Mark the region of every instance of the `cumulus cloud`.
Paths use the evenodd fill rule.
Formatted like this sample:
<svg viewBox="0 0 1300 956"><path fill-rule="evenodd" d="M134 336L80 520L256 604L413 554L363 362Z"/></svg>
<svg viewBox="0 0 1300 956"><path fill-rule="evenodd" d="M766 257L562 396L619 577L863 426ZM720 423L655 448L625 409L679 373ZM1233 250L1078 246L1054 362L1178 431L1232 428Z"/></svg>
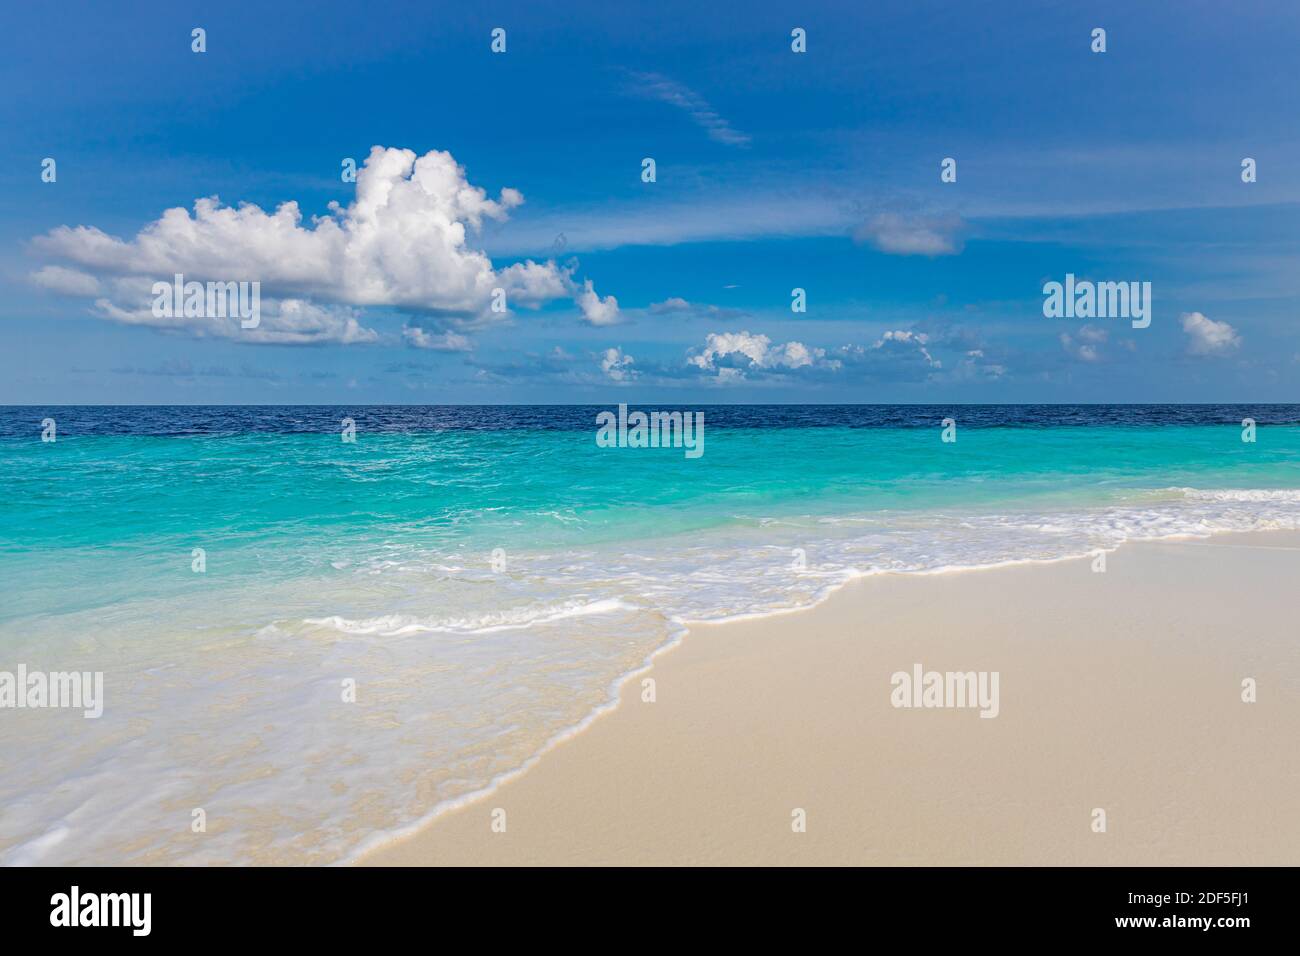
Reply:
<svg viewBox="0 0 1300 956"><path fill-rule="evenodd" d="M449 330L438 333L431 332L421 327L408 325L402 329L402 336L408 346L418 349L451 352L463 352L471 350L471 340L463 335Z"/></svg>
<svg viewBox="0 0 1300 956"><path fill-rule="evenodd" d="M259 281L264 309L283 299L263 322L262 336L239 336L248 341L273 341L268 336L285 331L281 339L299 337L310 324L303 319L342 307L398 307L444 317L447 321L491 320L493 291L503 289L509 306L536 307L559 298L575 298L590 322L607 318L618 311L614 297L599 298L589 280L579 288L568 271L552 262L523 261L498 270L470 240L487 220L503 220L524 201L520 191L505 187L495 199L469 181L450 153L435 150L418 157L412 150L375 146L357 174L355 199L345 207L331 202L329 214L305 221L297 203L289 200L270 213L255 204L223 205L217 197L198 198L192 210L171 208L127 241L90 226L59 227L31 242L36 253L68 265L47 265L31 278L46 287L88 296L96 293L90 282L138 279L144 283L119 282L96 308L103 317L173 328L180 325L197 334L221 334L202 328L207 319L146 319L150 314L146 298L121 295L182 273L187 281ZM372 330L351 330L345 320L335 323L316 321L317 336L303 341L368 341Z"/></svg>
<svg viewBox="0 0 1300 956"><path fill-rule="evenodd" d="M826 364L836 370L844 369L851 373L881 381L924 381L943 369L943 362L932 353L933 338L927 333L914 330L886 330L870 345L844 345L831 352ZM971 357L972 362L983 357Z"/></svg>
<svg viewBox="0 0 1300 956"><path fill-rule="evenodd" d="M696 124L703 128L711 139L724 144L745 147L752 141L750 136L735 129L709 105L703 97L679 82L662 75L653 73L634 74L637 89L642 95L668 103L685 111Z"/></svg>
<svg viewBox="0 0 1300 956"><path fill-rule="evenodd" d="M637 376L637 371L631 367L635 361L633 357L624 353L620 348L612 347L605 350L600 357L600 366L603 373L610 379L616 382L629 381Z"/></svg>
<svg viewBox="0 0 1300 956"><path fill-rule="evenodd" d="M798 341L792 341L782 344L773 344L767 335L738 332L709 333L704 348L688 358L688 363L702 370L715 373L720 381L743 381L747 372L758 370L791 370L814 366L824 362L826 353L823 349L809 347Z"/></svg>
<svg viewBox="0 0 1300 956"><path fill-rule="evenodd" d="M1192 355L1210 356L1227 354L1240 346L1241 339L1235 328L1225 321L1214 321L1199 312L1182 313L1180 319L1183 330L1189 337L1188 350Z"/></svg>
<svg viewBox="0 0 1300 956"><path fill-rule="evenodd" d="M964 248L960 235L963 224L959 217L907 217L894 213L880 213L867 220L854 233L855 241L868 243L881 252L899 255L922 255L931 257L957 254Z"/></svg>
<svg viewBox="0 0 1300 956"><path fill-rule="evenodd" d="M941 373L945 363L932 351L936 341L929 333L912 329L885 330L870 344L849 344L828 348L810 346L798 341L775 344L766 336L745 331L710 333L703 348L687 356L688 365L713 374L719 383L737 383L764 375L773 376L797 375L828 380L843 375L861 376L877 380L922 381ZM948 347L960 346L962 350L955 376L962 378L1002 376L1006 370L1002 364L989 360L981 348L970 348L961 342L961 336L942 337Z"/></svg>
<svg viewBox="0 0 1300 956"><path fill-rule="evenodd" d="M585 321L592 325L598 326L611 325L618 321L619 311L617 299L611 295L601 298L595 291L591 280L587 279L577 296L576 300Z"/></svg>
<svg viewBox="0 0 1300 956"><path fill-rule="evenodd" d="M883 333L879 339L871 346L875 350L887 350L895 352L913 352L919 355L931 367L941 367L942 363L933 356L927 347L930 340L928 333L907 330L891 330Z"/></svg>

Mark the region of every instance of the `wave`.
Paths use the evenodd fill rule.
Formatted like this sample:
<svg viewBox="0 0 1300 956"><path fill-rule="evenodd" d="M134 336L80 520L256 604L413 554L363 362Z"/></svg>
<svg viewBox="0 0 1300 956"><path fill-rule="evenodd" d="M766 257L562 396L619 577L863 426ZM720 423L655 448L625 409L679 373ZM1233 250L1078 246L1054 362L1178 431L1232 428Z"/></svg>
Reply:
<svg viewBox="0 0 1300 956"><path fill-rule="evenodd" d="M335 615L323 618L304 618L302 623L327 627L347 634L389 636L400 636L418 633L486 634L502 630L526 628L577 617L606 614L635 609L631 605L617 599L602 599L589 601L573 600L556 604L536 606L452 618L418 618L408 615L390 614L356 620Z"/></svg>
<svg viewBox="0 0 1300 956"><path fill-rule="evenodd" d="M1273 502L1300 503L1300 489L1212 489L1174 488L1170 491L1182 493L1187 499L1224 502Z"/></svg>

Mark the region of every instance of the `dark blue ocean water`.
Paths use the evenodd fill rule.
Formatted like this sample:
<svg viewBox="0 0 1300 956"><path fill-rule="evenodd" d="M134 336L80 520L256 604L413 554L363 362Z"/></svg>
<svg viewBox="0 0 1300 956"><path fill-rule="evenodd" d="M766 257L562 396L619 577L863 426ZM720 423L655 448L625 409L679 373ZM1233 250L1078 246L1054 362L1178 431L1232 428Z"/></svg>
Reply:
<svg viewBox="0 0 1300 956"><path fill-rule="evenodd" d="M379 432L445 430L591 430L595 416L610 406L574 405L403 406L399 405L197 406L0 406L0 437L29 437L45 417L53 417L65 435L213 435L260 431L293 433L337 431L342 417L351 417L359 428ZM931 428L948 416L967 428L1145 427L1240 423L1244 417L1263 425L1300 424L1300 404L1239 405L1206 404L1202 405L763 405L635 406L631 408L703 411L710 428Z"/></svg>

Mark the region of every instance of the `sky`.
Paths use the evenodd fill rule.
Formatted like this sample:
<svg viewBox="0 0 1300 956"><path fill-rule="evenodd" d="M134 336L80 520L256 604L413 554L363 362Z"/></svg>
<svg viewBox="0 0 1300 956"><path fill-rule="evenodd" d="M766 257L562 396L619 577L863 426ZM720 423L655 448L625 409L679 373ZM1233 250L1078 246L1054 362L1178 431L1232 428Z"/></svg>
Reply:
<svg viewBox="0 0 1300 956"><path fill-rule="evenodd" d="M1300 78L1300 5L1280 2L1056 2L343 4L323 1L296 5L154 3L13 5L0 48L0 404L970 402L1291 402L1300 395ZM1044 284L1077 281L1151 283L1149 327L1121 316L1047 317ZM258 325L210 314L168 315L153 292L179 273L185 282L258 282Z"/></svg>

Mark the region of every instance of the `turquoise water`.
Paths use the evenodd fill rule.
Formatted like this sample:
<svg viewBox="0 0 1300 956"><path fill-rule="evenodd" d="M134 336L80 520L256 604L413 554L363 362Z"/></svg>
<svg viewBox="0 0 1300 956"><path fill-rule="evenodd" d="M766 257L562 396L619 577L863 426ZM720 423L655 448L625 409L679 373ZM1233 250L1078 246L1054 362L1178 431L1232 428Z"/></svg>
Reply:
<svg viewBox="0 0 1300 956"><path fill-rule="evenodd" d="M137 594L183 594L195 584L189 571L191 547L204 546L223 579L327 572L334 562L361 560L382 550L568 546L667 537L772 517L859 512L1105 504L1168 488L1286 488L1294 484L1300 428L1266 430L1266 442L1241 443L1240 428L1192 426L1138 432L1131 428L971 429L952 444L940 443L937 429L731 429L709 434L706 456L692 461L675 449L599 449L585 431L374 434L352 445L322 434L157 437L66 437L52 445L29 441L9 443L0 470L10 500L0 512L0 557L7 580L23 582L0 612L1 620ZM108 556L114 562L112 575L90 573Z"/></svg>
<svg viewBox="0 0 1300 956"><path fill-rule="evenodd" d="M0 711L0 862L329 862L346 858L380 831L395 831L498 781L610 703L617 682L682 633L682 623L805 606L852 577L883 571L932 571L1087 553L1143 537L1300 527L1300 432L1293 407L1260 411L1257 442L1242 442L1241 419L1253 410L1200 406L1158 411L959 409L956 442L942 442L939 412L904 410L825 411L782 407L706 410L705 455L689 460L680 448L597 448L593 409L364 410L354 444L340 440L341 410L4 410L0 425L0 582L0 666L104 671L107 703L101 720L50 711ZM40 420L59 420L57 441L40 442ZM189 832L195 807L208 814L208 833ZM343 701L344 681L355 681L356 702Z"/></svg>

